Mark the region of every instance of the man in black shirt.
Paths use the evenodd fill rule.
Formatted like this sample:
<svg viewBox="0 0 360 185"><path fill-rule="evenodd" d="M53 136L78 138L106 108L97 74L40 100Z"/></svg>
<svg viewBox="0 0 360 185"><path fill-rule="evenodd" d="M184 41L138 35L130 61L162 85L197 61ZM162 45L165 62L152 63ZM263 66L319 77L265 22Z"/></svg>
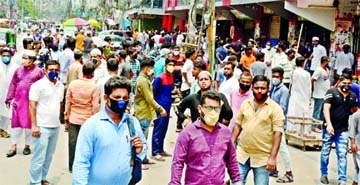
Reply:
<svg viewBox="0 0 360 185"><path fill-rule="evenodd" d="M328 90L325 96L324 101L323 114L324 112L325 121L322 139L323 140L321 152L321 177L320 181L324 184L329 184L328 177L327 179L328 171L329 155L331 150L331 146L334 141L336 145L336 152L338 160L338 180L340 185L346 184L347 178L346 174L347 162L347 155L349 138L348 127L348 121L349 117L352 113L357 111L357 98L355 94L350 91L352 83L352 76L348 74L344 74L340 77L337 89L336 87Z"/></svg>
<svg viewBox="0 0 360 185"><path fill-rule="evenodd" d="M199 115L198 106L200 104L201 96L203 93L211 91L211 87L212 81L210 73L206 71L203 71L199 73L198 78L198 84L200 88L200 90L195 94L190 95L183 99L181 103L177 106L177 111L176 111L178 118L177 123L177 132L181 131L182 129L182 124L184 120L184 111L188 108L190 109L192 122L194 122L198 119ZM220 114L219 121L220 122L226 125L228 125L233 115L232 110L224 94L220 93L219 94L222 100L222 105Z"/></svg>

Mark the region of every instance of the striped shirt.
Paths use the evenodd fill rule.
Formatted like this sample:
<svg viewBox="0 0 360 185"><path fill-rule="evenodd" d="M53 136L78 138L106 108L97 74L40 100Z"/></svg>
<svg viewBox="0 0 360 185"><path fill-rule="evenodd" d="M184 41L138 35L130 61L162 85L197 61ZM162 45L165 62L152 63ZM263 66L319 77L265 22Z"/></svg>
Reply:
<svg viewBox="0 0 360 185"><path fill-rule="evenodd" d="M282 61L279 65L280 67L284 69L283 82L284 83L290 83L291 81L291 77L294 70L295 66L294 60L290 61L286 60L287 61Z"/></svg>

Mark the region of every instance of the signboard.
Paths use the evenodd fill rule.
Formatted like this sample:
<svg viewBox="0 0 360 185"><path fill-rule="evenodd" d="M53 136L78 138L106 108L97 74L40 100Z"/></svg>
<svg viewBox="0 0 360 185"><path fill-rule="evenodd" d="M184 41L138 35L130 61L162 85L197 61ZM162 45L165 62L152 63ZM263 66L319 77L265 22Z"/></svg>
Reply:
<svg viewBox="0 0 360 185"><path fill-rule="evenodd" d="M351 47L353 38L351 31L352 27L352 19L346 19L342 18L342 19L339 18L335 20L335 24L336 26L334 32L332 32L330 40L330 57L335 57L337 53L342 51L342 48L344 44L350 44Z"/></svg>
<svg viewBox="0 0 360 185"><path fill-rule="evenodd" d="M272 16L270 22L271 20L270 29L270 33L269 37L272 38L274 38L279 39L280 37L280 20L281 20L280 16Z"/></svg>

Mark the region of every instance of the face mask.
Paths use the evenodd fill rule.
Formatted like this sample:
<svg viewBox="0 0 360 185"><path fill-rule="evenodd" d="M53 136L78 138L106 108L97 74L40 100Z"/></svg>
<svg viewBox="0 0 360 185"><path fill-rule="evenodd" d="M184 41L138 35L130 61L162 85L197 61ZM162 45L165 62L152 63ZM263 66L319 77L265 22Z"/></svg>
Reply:
<svg viewBox="0 0 360 185"><path fill-rule="evenodd" d="M317 44L312 44L313 47L317 47Z"/></svg>
<svg viewBox="0 0 360 185"><path fill-rule="evenodd" d="M25 68L26 67L30 66L32 61L30 60L24 60L23 58L22 63L22 64Z"/></svg>
<svg viewBox="0 0 360 185"><path fill-rule="evenodd" d="M245 90L243 91L248 91L250 89L251 85L247 85L243 83L239 83L240 89Z"/></svg>
<svg viewBox="0 0 360 185"><path fill-rule="evenodd" d="M279 85L281 83L280 79L276 78L272 78L272 84L275 86Z"/></svg>
<svg viewBox="0 0 360 185"><path fill-rule="evenodd" d="M91 60L94 65L96 65L98 61L97 60L96 58L92 58Z"/></svg>
<svg viewBox="0 0 360 185"><path fill-rule="evenodd" d="M173 72L175 68L174 66L169 66L166 68L169 73L173 73Z"/></svg>
<svg viewBox="0 0 360 185"><path fill-rule="evenodd" d="M266 49L270 50L271 48L271 46L266 45Z"/></svg>
<svg viewBox="0 0 360 185"><path fill-rule="evenodd" d="M179 51L173 51L173 55L175 56L179 56Z"/></svg>
<svg viewBox="0 0 360 185"><path fill-rule="evenodd" d="M10 63L10 57L6 56L4 56L2 57L2 61L5 65L6 64Z"/></svg>
<svg viewBox="0 0 360 185"><path fill-rule="evenodd" d="M253 92L253 95L257 101L263 102L267 99L268 95L267 94L257 93Z"/></svg>
<svg viewBox="0 0 360 185"><path fill-rule="evenodd" d="M58 78L58 73L55 71L50 71L48 74L49 80L51 81L59 79Z"/></svg>
<svg viewBox="0 0 360 185"><path fill-rule="evenodd" d="M15 53L15 49L11 48L10 47L10 52L13 57Z"/></svg>
<svg viewBox="0 0 360 185"><path fill-rule="evenodd" d="M204 113L204 111L202 111L202 119L205 123L207 125L211 126L215 126L219 118L219 113L214 110L209 111L211 112Z"/></svg>
<svg viewBox="0 0 360 185"><path fill-rule="evenodd" d="M111 111L113 111L115 113L120 114L122 115L125 111L127 107L128 103L128 101L118 100L120 101L115 100L111 98L109 98L110 100L111 105L110 106Z"/></svg>
<svg viewBox="0 0 360 185"><path fill-rule="evenodd" d="M343 50L345 54L349 52L349 49L343 49Z"/></svg>
<svg viewBox="0 0 360 185"><path fill-rule="evenodd" d="M226 79L229 77L229 74L224 74L226 73L223 74Z"/></svg>
<svg viewBox="0 0 360 185"><path fill-rule="evenodd" d="M150 77L152 77L154 74L154 70L152 69L150 70L149 70L147 75Z"/></svg>
<svg viewBox="0 0 360 185"><path fill-rule="evenodd" d="M351 86L347 85L342 85L340 86L341 90L341 91L346 92L348 92L351 88Z"/></svg>

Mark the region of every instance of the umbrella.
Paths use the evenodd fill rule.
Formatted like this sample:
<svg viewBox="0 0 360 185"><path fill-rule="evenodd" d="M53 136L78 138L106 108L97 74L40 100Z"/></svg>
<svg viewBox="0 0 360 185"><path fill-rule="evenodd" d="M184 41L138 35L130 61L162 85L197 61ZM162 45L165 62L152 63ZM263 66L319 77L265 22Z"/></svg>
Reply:
<svg viewBox="0 0 360 185"><path fill-rule="evenodd" d="M116 25L115 21L111 19L108 19L106 20L108 25L112 26Z"/></svg>
<svg viewBox="0 0 360 185"><path fill-rule="evenodd" d="M97 21L93 19L89 19L91 20L88 20L88 22L91 26L96 27L100 27L100 23Z"/></svg>
<svg viewBox="0 0 360 185"><path fill-rule="evenodd" d="M80 27L89 25L89 23L83 19L79 18L73 18L69 19L62 24L66 27Z"/></svg>

